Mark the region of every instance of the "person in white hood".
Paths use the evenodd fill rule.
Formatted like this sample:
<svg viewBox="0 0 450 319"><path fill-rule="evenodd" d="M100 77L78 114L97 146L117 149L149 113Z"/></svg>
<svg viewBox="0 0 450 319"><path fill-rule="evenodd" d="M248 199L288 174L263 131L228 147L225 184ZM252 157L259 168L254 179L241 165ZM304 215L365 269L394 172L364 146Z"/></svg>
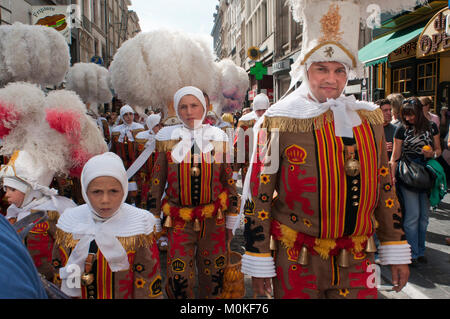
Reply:
<svg viewBox="0 0 450 319"><path fill-rule="evenodd" d="M52 260L52 251L56 234L56 224L59 218L67 208L75 207L76 205L72 200L62 196L58 196L58 191L49 187L54 177L54 172L50 171L45 164L33 157L26 151L16 151L6 165L2 165L0 175L5 193L5 197L10 205L8 208L6 218L13 224L20 221L29 216L40 211L45 211L46 220L38 223L33 227L27 236L25 242L32 258L39 273L45 276L47 280L53 281L56 274L51 264Z"/></svg>
<svg viewBox="0 0 450 319"><path fill-rule="evenodd" d="M116 153L121 158L126 170L133 164L137 157L136 154L136 138L137 134L145 130L144 126L142 124L134 122L134 116L135 112L130 105L123 105L120 110L120 119L122 120L123 124L115 126L112 131L111 152ZM136 205L136 200L138 188L135 179L130 179L128 190L129 192L127 202Z"/></svg>
<svg viewBox="0 0 450 319"><path fill-rule="evenodd" d="M137 208L125 203L128 186L128 181L122 161L116 154L109 152L91 158L84 166L81 178L82 194L86 204L67 210L65 216L58 221L57 239L53 255L53 265L58 269L62 281L61 290L72 297L80 297L84 299L113 299L162 298L159 252L154 238L157 219L147 211Z"/></svg>
<svg viewBox="0 0 450 319"><path fill-rule="evenodd" d="M194 287L198 284L199 289L198 298L220 298L223 286L223 272L226 265L226 237L231 240L230 226L236 222L237 194L230 164L226 162L228 137L221 129L203 123L206 113L206 104L203 93L199 88L189 86L179 89L174 96L174 105L178 118L183 124L162 128L156 136L155 164L153 169L150 202L150 211L157 216L162 210L166 218L164 224L168 235L167 264L168 269L166 290L168 297L176 299L195 298ZM165 190L166 196L162 199Z"/></svg>
<svg viewBox="0 0 450 319"><path fill-rule="evenodd" d="M266 94L260 93L254 98L251 112L244 115L240 118L238 122L233 144L235 153L235 161L233 168L236 179L240 169L241 170L242 182L243 185L250 161L250 157L252 150L254 136L253 127L257 121L261 118L270 106L270 101Z"/></svg>

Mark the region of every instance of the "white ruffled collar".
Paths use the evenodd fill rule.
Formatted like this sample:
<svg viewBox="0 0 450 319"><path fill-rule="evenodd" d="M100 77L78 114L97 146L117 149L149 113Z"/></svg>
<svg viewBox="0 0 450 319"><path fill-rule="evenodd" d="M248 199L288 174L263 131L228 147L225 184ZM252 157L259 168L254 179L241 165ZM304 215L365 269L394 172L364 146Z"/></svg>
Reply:
<svg viewBox="0 0 450 319"><path fill-rule="evenodd" d="M362 124L361 120L356 111L362 110L374 111L379 107L373 103L362 101L358 101L353 95L349 96L342 96L336 99L328 99L328 101L323 103L315 102L308 97L308 90L304 82L299 88L272 106L265 112L264 116L269 117L285 117L299 119L308 119L317 117L329 110L333 111L336 136L353 137L353 128Z"/></svg>
<svg viewBox="0 0 450 319"><path fill-rule="evenodd" d="M129 269L129 263L127 253L118 239L118 237L129 237L143 234L148 235L153 232L154 227L156 224L156 218L145 210L139 209L127 204L123 204L115 215L103 222L101 222L95 219L87 204L68 210L58 220L57 227L63 231L72 234L73 238L79 241L71 252L66 266L60 269L60 275L63 282L61 290L70 296L80 296L81 292L79 288L69 288L68 281L73 274L73 267L78 266L82 273L84 269L85 261L89 252L89 246L92 240L95 240L97 245L105 258L113 272L121 271Z"/></svg>

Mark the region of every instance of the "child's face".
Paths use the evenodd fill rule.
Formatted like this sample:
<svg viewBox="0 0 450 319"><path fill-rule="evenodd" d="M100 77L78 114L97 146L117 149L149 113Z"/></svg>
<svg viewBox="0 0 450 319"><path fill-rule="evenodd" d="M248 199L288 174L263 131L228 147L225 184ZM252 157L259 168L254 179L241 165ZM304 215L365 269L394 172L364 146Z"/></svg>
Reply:
<svg viewBox="0 0 450 319"><path fill-rule="evenodd" d="M5 186L4 188L5 194L6 192L5 197L6 199L10 205L14 204L15 206L19 208L22 206L25 196L26 195L22 192L16 189L12 188L8 186Z"/></svg>
<svg viewBox="0 0 450 319"><path fill-rule="evenodd" d="M106 176L102 176L94 179L89 183L87 190L87 195L90 203L92 207L96 212L100 216L104 218L111 217L119 208L122 202L123 197L124 193L121 183L116 179L112 177Z"/></svg>

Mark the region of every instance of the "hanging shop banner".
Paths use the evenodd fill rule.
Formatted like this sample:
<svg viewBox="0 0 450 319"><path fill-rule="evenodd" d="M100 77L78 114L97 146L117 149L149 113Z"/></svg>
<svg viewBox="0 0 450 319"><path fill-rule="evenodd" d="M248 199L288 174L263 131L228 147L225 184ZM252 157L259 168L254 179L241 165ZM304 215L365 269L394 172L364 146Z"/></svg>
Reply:
<svg viewBox="0 0 450 319"><path fill-rule="evenodd" d="M447 33L450 13L450 8L444 8L439 12L430 20L420 36L418 41L417 52L417 57L419 58L428 56L447 51L450 51L450 34Z"/></svg>
<svg viewBox="0 0 450 319"><path fill-rule="evenodd" d="M71 44L71 30L69 25L70 21L70 17L69 6L32 6L32 25L41 25L53 28L62 34L65 38L67 43Z"/></svg>

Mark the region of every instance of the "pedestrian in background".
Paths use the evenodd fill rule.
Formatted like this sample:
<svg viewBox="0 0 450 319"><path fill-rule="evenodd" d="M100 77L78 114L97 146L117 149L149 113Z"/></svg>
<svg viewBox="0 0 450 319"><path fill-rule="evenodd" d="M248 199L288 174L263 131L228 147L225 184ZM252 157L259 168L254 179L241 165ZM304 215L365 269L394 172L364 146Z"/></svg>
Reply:
<svg viewBox="0 0 450 319"><path fill-rule="evenodd" d="M387 96L387 99L390 101L392 109L392 115L393 119L392 120L392 124L397 126L397 125L401 124L400 117L400 112L404 98L403 94L398 93L394 93Z"/></svg>
<svg viewBox="0 0 450 319"><path fill-rule="evenodd" d="M389 160L392 154L393 144L393 139L396 127L391 123L392 119L392 109L391 102L387 99L382 99L377 101L376 100L375 104L379 105L381 110L383 114L384 123L383 124L385 136L386 147L388 155Z"/></svg>
<svg viewBox="0 0 450 319"><path fill-rule="evenodd" d="M419 97L419 99L423 106L423 111L425 116L429 121L433 121L437 125L438 129L440 125L440 119L437 115L430 112L430 110L433 106L434 104L432 98L427 96L422 96L424 97Z"/></svg>
<svg viewBox="0 0 450 319"><path fill-rule="evenodd" d="M406 156L412 161L425 165L428 159L439 157L441 154L441 150L439 138L439 131L436 123L430 121L425 117L422 104L418 98L414 97L404 100L400 113L400 118L403 124L397 128L394 137L394 146L391 161L392 172L396 172L398 161L402 158ZM412 255L412 266L420 262L426 263L425 250L425 239L428 222L428 216L430 205L427 191L422 191L410 189L398 181L398 187L404 201L404 212L403 225L407 241L411 247Z"/></svg>

